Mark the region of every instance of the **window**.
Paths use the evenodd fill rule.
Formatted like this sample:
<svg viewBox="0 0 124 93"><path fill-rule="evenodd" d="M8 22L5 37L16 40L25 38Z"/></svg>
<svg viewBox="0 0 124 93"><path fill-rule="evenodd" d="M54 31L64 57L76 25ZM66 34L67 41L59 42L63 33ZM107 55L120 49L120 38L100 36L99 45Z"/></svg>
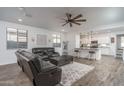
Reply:
<svg viewBox="0 0 124 93"><path fill-rule="evenodd" d="M124 47L124 36L121 36L121 47Z"/></svg>
<svg viewBox="0 0 124 93"><path fill-rule="evenodd" d="M53 34L52 36L53 40L52 38L53 42L53 47L61 47L61 36L56 34Z"/></svg>
<svg viewBox="0 0 124 93"><path fill-rule="evenodd" d="M27 48L27 31L26 30L22 30L11 28L7 28L7 49L12 49L23 48Z"/></svg>

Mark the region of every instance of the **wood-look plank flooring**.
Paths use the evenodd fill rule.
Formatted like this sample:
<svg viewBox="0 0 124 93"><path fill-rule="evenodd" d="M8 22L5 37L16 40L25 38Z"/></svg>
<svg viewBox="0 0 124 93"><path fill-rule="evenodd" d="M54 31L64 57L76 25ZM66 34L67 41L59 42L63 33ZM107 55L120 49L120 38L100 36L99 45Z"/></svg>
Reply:
<svg viewBox="0 0 124 93"><path fill-rule="evenodd" d="M120 59L115 59L114 57L108 56L102 56L102 59L98 61L92 60L83 59L79 58L74 58L74 61L84 64L91 65L95 67L94 71L91 73L90 73L76 82L74 85L81 86L114 86L112 85L117 86L119 86L124 85L124 62ZM3 86L7 86L5 85L10 86L8 85L13 86L11 85L15 86L19 86L32 85L31 81L27 78L27 77L21 70L17 64L7 64L9 65L0 66L0 85Z"/></svg>
<svg viewBox="0 0 124 93"><path fill-rule="evenodd" d="M124 85L124 61L123 63L122 59L117 59L113 57L109 56L103 56L101 60L97 61L94 60L80 59L75 58L75 61L85 64L95 66L95 68L94 72L93 72L89 74L88 75L88 76L84 78L75 84L76 85L82 85L86 86L84 85L91 86L100 86L98 85L105 86L109 86L116 85L114 86Z"/></svg>

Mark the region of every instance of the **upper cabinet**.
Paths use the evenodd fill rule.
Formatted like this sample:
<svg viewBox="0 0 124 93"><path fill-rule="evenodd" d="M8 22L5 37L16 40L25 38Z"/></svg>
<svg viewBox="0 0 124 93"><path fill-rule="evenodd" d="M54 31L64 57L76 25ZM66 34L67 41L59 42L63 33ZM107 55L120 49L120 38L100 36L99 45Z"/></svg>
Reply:
<svg viewBox="0 0 124 93"><path fill-rule="evenodd" d="M97 34L99 35L93 35L91 39L90 36L85 36L83 37L82 35L80 40L82 44L87 44L92 42L90 41L98 41L99 44L103 44L104 43L109 44L110 42L110 37L105 34L101 35Z"/></svg>

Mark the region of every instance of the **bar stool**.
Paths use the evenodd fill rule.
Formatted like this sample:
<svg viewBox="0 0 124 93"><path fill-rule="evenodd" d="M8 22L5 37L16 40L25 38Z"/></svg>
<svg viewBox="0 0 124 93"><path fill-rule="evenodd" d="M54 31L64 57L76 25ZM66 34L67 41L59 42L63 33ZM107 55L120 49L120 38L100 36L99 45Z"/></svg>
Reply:
<svg viewBox="0 0 124 93"><path fill-rule="evenodd" d="M76 49L73 51L76 53L76 57L79 58L79 51L80 50Z"/></svg>
<svg viewBox="0 0 124 93"><path fill-rule="evenodd" d="M89 59L88 57L89 60L92 59L93 55L95 60L96 60L96 52L94 51L89 51Z"/></svg>

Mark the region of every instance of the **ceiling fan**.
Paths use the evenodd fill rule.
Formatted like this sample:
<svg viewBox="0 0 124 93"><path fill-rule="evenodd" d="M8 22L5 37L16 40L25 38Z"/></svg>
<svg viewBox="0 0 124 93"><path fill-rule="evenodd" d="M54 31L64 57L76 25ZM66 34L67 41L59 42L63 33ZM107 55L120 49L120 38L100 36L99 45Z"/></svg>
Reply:
<svg viewBox="0 0 124 93"><path fill-rule="evenodd" d="M81 22L86 22L86 19L80 19L83 17L82 14L80 14L72 18L72 14L68 13L66 13L66 15L67 19L62 19L66 22L61 26L65 26L67 24L71 25L69 26L72 27L72 24L81 25L80 21Z"/></svg>

